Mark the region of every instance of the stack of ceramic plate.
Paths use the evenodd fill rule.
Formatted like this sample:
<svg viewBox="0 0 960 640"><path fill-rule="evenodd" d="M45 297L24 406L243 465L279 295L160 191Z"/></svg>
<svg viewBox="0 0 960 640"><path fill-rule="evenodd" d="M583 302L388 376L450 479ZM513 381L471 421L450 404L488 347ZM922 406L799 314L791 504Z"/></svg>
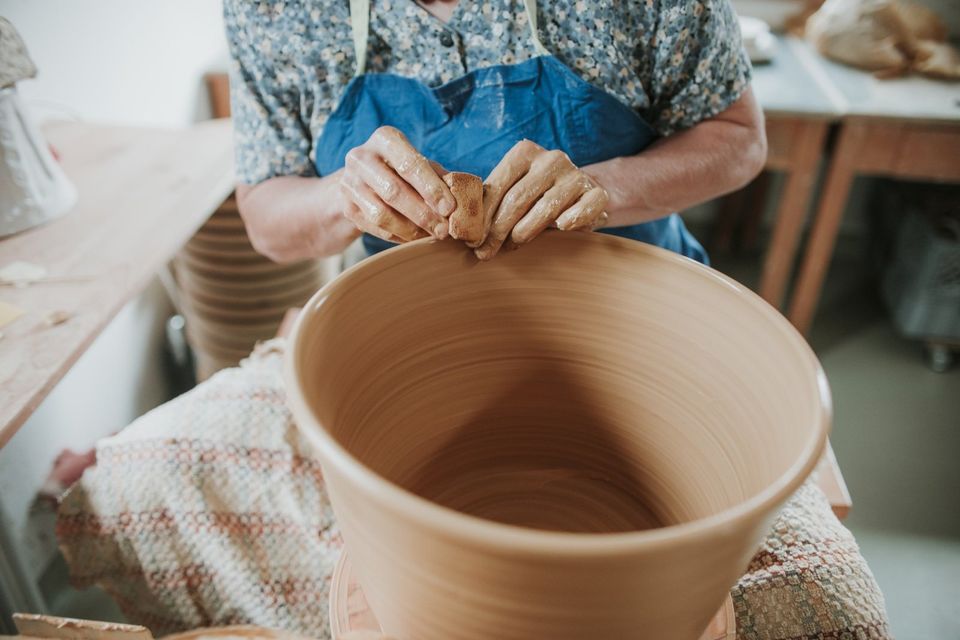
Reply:
<svg viewBox="0 0 960 640"><path fill-rule="evenodd" d="M162 640L293 640L310 640L309 638L289 632L267 629L267 628L243 625L245 626L232 626L216 628L204 628L164 637Z"/></svg>
<svg viewBox="0 0 960 640"><path fill-rule="evenodd" d="M194 352L198 380L205 379L221 368L235 365L251 351L257 341L273 337L286 310L303 304L330 276L330 261L318 260L289 264L277 264L257 253L251 245L232 197L214 214L185 246L176 258L174 269L180 292L188 339Z"/></svg>

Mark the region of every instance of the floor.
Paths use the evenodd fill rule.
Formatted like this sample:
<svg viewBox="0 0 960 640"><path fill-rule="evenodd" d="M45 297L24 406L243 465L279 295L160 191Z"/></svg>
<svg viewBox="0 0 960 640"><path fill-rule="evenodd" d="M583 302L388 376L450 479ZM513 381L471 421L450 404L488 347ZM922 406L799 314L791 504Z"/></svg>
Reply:
<svg viewBox="0 0 960 640"><path fill-rule="evenodd" d="M810 340L827 373L834 399L835 417L831 440L853 499L853 509L845 524L853 531L885 595L893 633L898 640L960 640L960 406L960 361L947 373L935 373L928 368L921 345L898 336L877 294L876 277L868 268L860 241L840 243ZM735 257L714 255L715 266L747 284L755 285L759 269L759 256Z"/></svg>
<svg viewBox="0 0 960 640"><path fill-rule="evenodd" d="M864 265L862 241L840 242L811 339L829 378L835 401L835 423L831 439L854 500L854 509L846 524L853 530L885 594L894 634L898 640L960 640L960 463L960 363L946 374L929 371L920 346L897 336L876 294L875 277ZM53 606L59 613L118 620L119 612L94 591L73 592ZM714 256L715 266L748 285L756 285L759 268L759 256Z"/></svg>

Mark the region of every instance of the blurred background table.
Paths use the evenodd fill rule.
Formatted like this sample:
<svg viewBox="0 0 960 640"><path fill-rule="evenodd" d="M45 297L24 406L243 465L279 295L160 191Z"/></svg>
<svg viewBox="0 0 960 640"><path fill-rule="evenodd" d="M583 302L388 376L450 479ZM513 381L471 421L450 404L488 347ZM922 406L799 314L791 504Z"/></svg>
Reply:
<svg viewBox="0 0 960 640"><path fill-rule="evenodd" d="M784 173L786 179L774 213L771 238L766 248L758 291L773 306L781 308L790 286L809 211L813 206L813 217L785 314L804 335L809 333L853 180L858 174L940 182L960 182L960 85L916 76L886 79L824 59L808 42L789 36L780 36L771 62L754 66L753 87L765 115L769 149L766 170ZM721 251L729 248L737 218L742 218L742 245L756 248L769 188L769 174L765 171L749 188L728 196L722 203L712 248ZM824 184L815 198L821 173Z"/></svg>
<svg viewBox="0 0 960 640"><path fill-rule="evenodd" d="M843 100L843 116L836 139L788 311L791 322L804 334L810 329L854 178L859 175L883 176L902 179L941 182L960 182L960 84L914 76L878 79L874 75L832 62L815 53L808 45L802 44L807 50L815 75Z"/></svg>
<svg viewBox="0 0 960 640"><path fill-rule="evenodd" d="M786 178L782 195L776 209L774 226L763 264L759 292L768 302L778 308L781 304L791 273L807 213L811 202L830 126L838 121L844 112L844 103L841 96L821 77L806 45L796 38L779 38L771 62L754 66L753 87L766 117L768 145L767 170L785 172ZM750 209L747 227L747 244L755 244L766 197L766 177L761 177L758 200ZM746 203L734 200L731 205L740 208Z"/></svg>

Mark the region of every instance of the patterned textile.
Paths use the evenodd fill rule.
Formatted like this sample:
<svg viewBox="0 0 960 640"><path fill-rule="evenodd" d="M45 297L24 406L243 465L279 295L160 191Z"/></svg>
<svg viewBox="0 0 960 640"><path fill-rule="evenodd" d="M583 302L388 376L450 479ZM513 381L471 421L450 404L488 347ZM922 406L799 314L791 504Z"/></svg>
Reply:
<svg viewBox="0 0 960 640"><path fill-rule="evenodd" d="M775 521L773 529L731 593L737 620L737 637L741 640L883 640L891 638L882 594L852 535L834 516L826 497L813 481L808 481L786 504Z"/></svg>
<svg viewBox="0 0 960 640"><path fill-rule="evenodd" d="M117 602L128 618L160 634L198 627L250 623L272 628L284 628L326 637L329 581L342 545L323 486L318 463L303 452L307 449L286 408L280 369L281 341L263 343L241 367L223 370L193 390L143 416L122 432L97 444L97 462L62 499L56 531L76 586L101 585Z"/></svg>
<svg viewBox="0 0 960 640"><path fill-rule="evenodd" d="M130 620L150 627L157 635L194 627L250 623L329 639L327 613L329 580L342 545L324 489L320 471L285 408L280 369L283 341L263 343L239 368L224 370L190 392L150 412L117 435L98 443L98 461L62 499L57 532L76 586L102 585L117 601ZM835 519L820 489L809 482L792 498L778 518L773 531L732 593L740 640L885 640L889 637L882 596L850 533Z"/></svg>
<svg viewBox="0 0 960 640"><path fill-rule="evenodd" d="M750 65L742 49L738 23L728 0L632 0L627 2L572 0L538 0L539 34L547 50L584 79L630 105L663 135L689 127L729 107L749 84ZM278 175L315 175L310 151L355 70L348 0L225 0L223 12L232 59L231 84L238 180L253 184ZM411 0L372 0L367 72L387 72L417 79L435 87L481 67L521 62L535 56L522 0L460 1L447 25Z"/></svg>

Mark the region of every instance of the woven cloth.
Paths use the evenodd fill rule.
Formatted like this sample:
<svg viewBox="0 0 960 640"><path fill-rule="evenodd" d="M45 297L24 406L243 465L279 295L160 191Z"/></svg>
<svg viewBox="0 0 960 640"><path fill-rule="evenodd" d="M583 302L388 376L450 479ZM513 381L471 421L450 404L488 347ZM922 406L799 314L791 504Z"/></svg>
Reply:
<svg viewBox="0 0 960 640"><path fill-rule="evenodd" d="M318 467L287 411L280 370L283 342L276 340L263 344L238 368L224 370L193 390L143 416L119 434L98 443L96 466L87 470L61 501L57 532L77 588L98 584L114 597L130 620L161 634L197 627L248 623L289 630L324 639L329 638L327 611L330 578L342 545ZM828 639L881 640L889 637L882 596L850 533L835 519L822 492L810 482L790 500L778 518L773 531L732 593L737 615L738 637L744 640Z"/></svg>

